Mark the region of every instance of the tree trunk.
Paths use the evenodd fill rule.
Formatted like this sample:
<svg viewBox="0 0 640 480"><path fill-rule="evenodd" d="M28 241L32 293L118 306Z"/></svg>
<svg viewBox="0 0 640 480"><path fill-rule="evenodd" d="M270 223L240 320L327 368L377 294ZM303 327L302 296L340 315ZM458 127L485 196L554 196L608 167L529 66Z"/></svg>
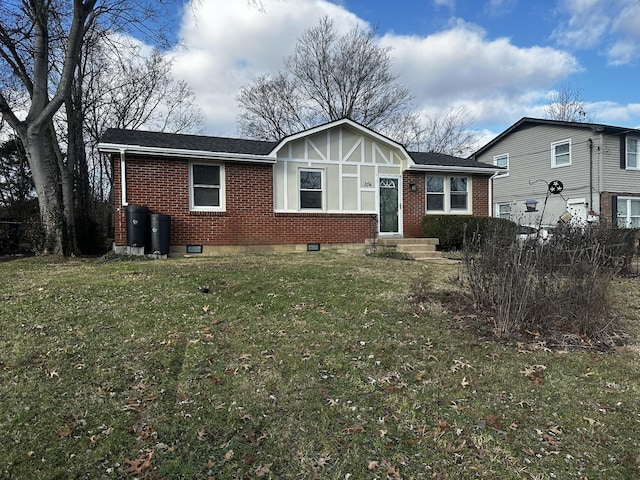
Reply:
<svg viewBox="0 0 640 480"><path fill-rule="evenodd" d="M64 211L62 199L61 185L57 160L47 139L48 135L42 133L36 128L29 128L23 139L25 151L30 164L33 178L36 189L44 237L42 248L44 254L64 255L65 233Z"/></svg>

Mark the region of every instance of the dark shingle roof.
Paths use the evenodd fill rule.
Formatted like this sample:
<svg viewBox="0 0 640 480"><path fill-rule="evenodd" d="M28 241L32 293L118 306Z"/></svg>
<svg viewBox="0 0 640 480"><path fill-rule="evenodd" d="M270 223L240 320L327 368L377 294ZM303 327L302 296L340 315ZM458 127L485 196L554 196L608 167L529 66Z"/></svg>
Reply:
<svg viewBox="0 0 640 480"><path fill-rule="evenodd" d="M278 144L274 142L244 139L156 132L139 130L116 129L110 128L102 135L100 143L115 145L160 148L171 150L187 150L205 152L224 153L261 156L269 155ZM408 152L417 165L458 167L459 168L478 168L495 169L495 166L472 160L434 152Z"/></svg>
<svg viewBox="0 0 640 480"><path fill-rule="evenodd" d="M109 129L101 136L101 143L123 145L199 151L256 155L268 155L275 146L275 142L219 137L192 135L121 129Z"/></svg>
<svg viewBox="0 0 640 480"><path fill-rule="evenodd" d="M472 160L434 152L408 152L416 164L421 165L446 166L457 167L468 167L493 169L497 168L493 165Z"/></svg>
<svg viewBox="0 0 640 480"><path fill-rule="evenodd" d="M474 158L481 154L510 134L522 129L537 125L543 125L587 129L593 132L601 132L609 134L617 135L632 131L638 132L638 129L596 123L584 122L566 121L547 119L543 119L527 117L523 117L484 145L471 155L470 158Z"/></svg>

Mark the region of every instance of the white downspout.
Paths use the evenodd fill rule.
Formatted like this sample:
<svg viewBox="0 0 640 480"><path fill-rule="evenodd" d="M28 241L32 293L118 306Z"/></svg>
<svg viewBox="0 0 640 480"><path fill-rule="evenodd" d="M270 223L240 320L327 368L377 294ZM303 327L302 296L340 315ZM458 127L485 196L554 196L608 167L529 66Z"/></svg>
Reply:
<svg viewBox="0 0 640 480"><path fill-rule="evenodd" d="M120 149L120 159L121 181L121 203L124 207L128 206L127 197L126 174L126 172L125 149Z"/></svg>
<svg viewBox="0 0 640 480"><path fill-rule="evenodd" d="M488 203L489 203L488 207L489 217L493 217L495 213L493 210L493 189L494 179L498 174L498 172L496 172L489 178L489 182Z"/></svg>

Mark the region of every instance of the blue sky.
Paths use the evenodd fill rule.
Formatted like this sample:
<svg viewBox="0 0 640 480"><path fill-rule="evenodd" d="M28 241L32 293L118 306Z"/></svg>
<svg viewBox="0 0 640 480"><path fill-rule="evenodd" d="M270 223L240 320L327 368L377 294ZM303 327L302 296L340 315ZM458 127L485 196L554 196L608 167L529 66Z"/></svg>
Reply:
<svg viewBox="0 0 640 480"><path fill-rule="evenodd" d="M636 0L332 0L262 0L260 10L247 0L195 0L186 5L176 24L176 36L180 44L170 53L176 55L174 75L192 84L205 117L204 134L235 135L238 111L234 100L240 88L258 74L275 72L282 67L282 58L290 53L297 37L324 16L332 18L338 31L346 31L357 25L376 27L380 45L388 48L399 80L412 89L417 109L428 115L442 114L452 107L465 107L475 119L474 128L487 140L524 116L543 117L551 95L564 85L579 90L589 112L599 123L640 128L640 3Z"/></svg>

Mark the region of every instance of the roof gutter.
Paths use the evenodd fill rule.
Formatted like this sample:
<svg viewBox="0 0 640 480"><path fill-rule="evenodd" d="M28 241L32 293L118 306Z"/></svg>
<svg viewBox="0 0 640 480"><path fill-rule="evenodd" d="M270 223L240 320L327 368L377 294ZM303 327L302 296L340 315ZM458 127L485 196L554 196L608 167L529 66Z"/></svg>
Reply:
<svg viewBox="0 0 640 480"><path fill-rule="evenodd" d="M108 143L98 143L98 150L102 153L120 153L125 151L129 154L146 155L155 155L165 157L175 157L205 160L231 161L275 164L277 160L275 156L267 155L253 155L233 153L204 151L200 150L179 149L133 145L129 145Z"/></svg>
<svg viewBox="0 0 640 480"><path fill-rule="evenodd" d="M464 173L482 173L488 175L494 175L502 171L502 169L487 167L467 167L457 166L435 165L424 165L414 164L409 166L408 171L435 172L441 172Z"/></svg>

